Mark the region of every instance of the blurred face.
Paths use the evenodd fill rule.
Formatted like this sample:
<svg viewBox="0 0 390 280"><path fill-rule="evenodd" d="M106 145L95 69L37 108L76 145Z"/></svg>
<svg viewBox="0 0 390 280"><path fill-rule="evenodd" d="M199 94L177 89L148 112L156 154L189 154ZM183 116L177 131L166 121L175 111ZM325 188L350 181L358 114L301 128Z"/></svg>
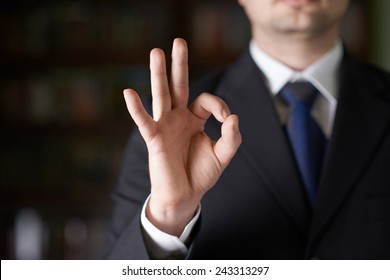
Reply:
<svg viewBox="0 0 390 280"><path fill-rule="evenodd" d="M239 0L239 2L244 8L251 22L252 26L254 32L264 32L269 35L276 34L298 34L312 36L318 36L330 29L338 29L341 20L349 4L349 0Z"/></svg>

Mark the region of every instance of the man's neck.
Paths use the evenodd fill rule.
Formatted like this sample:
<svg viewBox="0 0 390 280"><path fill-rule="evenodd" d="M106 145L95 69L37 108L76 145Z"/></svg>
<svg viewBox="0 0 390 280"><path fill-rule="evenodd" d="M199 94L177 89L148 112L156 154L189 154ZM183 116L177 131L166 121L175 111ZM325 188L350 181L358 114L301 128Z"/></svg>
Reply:
<svg viewBox="0 0 390 280"><path fill-rule="evenodd" d="M291 68L298 71L302 71L312 64L320 58L335 45L339 37L337 31L333 31L318 37L306 37L292 34L290 35L283 34L279 36L269 36L263 33L256 34L254 31L253 37L254 43L261 49L269 55Z"/></svg>

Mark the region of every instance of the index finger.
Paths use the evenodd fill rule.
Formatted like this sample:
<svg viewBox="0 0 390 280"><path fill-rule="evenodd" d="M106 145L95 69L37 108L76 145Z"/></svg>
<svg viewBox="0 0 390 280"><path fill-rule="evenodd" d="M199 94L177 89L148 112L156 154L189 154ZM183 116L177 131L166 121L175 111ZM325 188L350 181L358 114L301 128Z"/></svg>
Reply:
<svg viewBox="0 0 390 280"><path fill-rule="evenodd" d="M231 113L226 103L220 98L214 95L207 93L203 93L197 97L191 105L190 108L191 112L201 119L205 121L212 115L220 122L224 122L225 120Z"/></svg>

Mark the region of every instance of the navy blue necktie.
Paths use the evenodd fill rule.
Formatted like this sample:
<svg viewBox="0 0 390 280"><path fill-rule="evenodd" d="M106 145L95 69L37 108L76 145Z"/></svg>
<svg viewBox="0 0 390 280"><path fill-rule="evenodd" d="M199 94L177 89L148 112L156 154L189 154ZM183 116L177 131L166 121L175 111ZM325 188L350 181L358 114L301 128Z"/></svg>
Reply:
<svg viewBox="0 0 390 280"><path fill-rule="evenodd" d="M316 199L316 194L327 144L326 138L318 125L311 115L311 108L318 94L318 90L309 82L300 81L298 82L288 83L281 91L282 96L289 106L290 114L287 124L287 132L303 182L307 190L311 204L314 206Z"/></svg>

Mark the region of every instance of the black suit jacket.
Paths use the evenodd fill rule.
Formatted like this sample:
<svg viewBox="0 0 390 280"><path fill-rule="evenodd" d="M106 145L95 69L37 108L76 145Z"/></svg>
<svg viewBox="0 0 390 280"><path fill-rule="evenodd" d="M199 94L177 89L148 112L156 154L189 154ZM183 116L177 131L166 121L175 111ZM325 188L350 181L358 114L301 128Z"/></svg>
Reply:
<svg viewBox="0 0 390 280"><path fill-rule="evenodd" d="M333 131L318 193L318 201L315 209L311 209L292 155L288 141L279 121L273 102L263 80L263 75L247 52L233 65L205 80L192 88L191 98L204 91L216 94L226 101L232 112L239 116L243 142L234 158L218 182L206 195L202 201L202 212L190 250L189 258L200 259L300 259L309 258L332 259L390 259L390 75L376 68L357 61L347 55L344 57L339 75L340 81L339 98ZM115 202L108 242L104 257L116 259L149 259L145 246L140 221L140 210L150 191L147 162L147 151L143 140L136 129L129 140L118 185L114 193ZM206 132L216 140L220 134L220 124L212 118L206 125Z"/></svg>

